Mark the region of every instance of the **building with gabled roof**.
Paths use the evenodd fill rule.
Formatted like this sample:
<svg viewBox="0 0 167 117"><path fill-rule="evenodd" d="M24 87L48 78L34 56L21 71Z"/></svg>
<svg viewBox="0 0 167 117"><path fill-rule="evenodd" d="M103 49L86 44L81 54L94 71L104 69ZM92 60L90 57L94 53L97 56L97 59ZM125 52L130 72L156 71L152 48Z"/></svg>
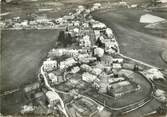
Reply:
<svg viewBox="0 0 167 117"><path fill-rule="evenodd" d="M112 96L115 97L120 97L121 96L129 93L135 91L139 89L137 86L138 85L134 85L129 82L129 81L124 80L119 82L114 83L114 82L109 84L107 88L107 93Z"/></svg>
<svg viewBox="0 0 167 117"><path fill-rule="evenodd" d="M46 72L52 71L56 69L57 69L57 61L55 60L47 60L43 62L43 65L44 71L48 71Z"/></svg>
<svg viewBox="0 0 167 117"><path fill-rule="evenodd" d="M86 72L82 74L82 80L88 82L92 82L98 77L94 75L87 72Z"/></svg>
<svg viewBox="0 0 167 117"><path fill-rule="evenodd" d="M61 61L59 67L60 69L64 69L72 66L78 62L76 61L75 61L73 57L69 58L64 61Z"/></svg>

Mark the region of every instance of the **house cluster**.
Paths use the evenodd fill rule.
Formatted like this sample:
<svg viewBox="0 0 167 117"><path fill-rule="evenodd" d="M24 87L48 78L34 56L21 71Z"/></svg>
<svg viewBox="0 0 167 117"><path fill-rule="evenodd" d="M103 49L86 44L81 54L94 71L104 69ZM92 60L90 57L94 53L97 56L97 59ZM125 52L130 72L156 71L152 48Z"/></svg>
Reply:
<svg viewBox="0 0 167 117"><path fill-rule="evenodd" d="M167 103L167 94L164 90L158 89L155 91L155 98L161 102L166 103Z"/></svg>
<svg viewBox="0 0 167 117"><path fill-rule="evenodd" d="M150 80L153 80L151 81L156 80L165 80L164 75L156 68L152 68L150 69L149 69L143 72L143 75Z"/></svg>
<svg viewBox="0 0 167 117"><path fill-rule="evenodd" d="M80 72L82 81L92 84L92 87L96 89L100 93L105 93L114 97L118 97L134 91L140 90L140 86L118 74L117 72L124 67L124 59L118 56L116 56L119 51L119 47L112 30L106 26L106 25L87 16L89 15L87 10L83 6L79 6L74 14L75 18L67 23L66 31L64 32L70 34L73 39L75 39L78 47L77 48L59 48L50 50L48 54L49 59L43 62L44 71L48 73L48 78L51 83L56 85L69 80L65 77L61 77L54 71L58 71L66 74L67 72L73 74ZM78 20L80 16L83 20ZM101 6L98 3L97 6ZM56 58L61 58L59 60Z"/></svg>
<svg viewBox="0 0 167 117"><path fill-rule="evenodd" d="M4 21L3 21L1 26L5 29L55 29L63 27L66 27L67 23L68 23L69 26L70 24L69 22L75 26L77 26L79 25L77 21L72 21L75 19L81 20L82 18L82 16L86 17L90 14L91 10L87 9L86 9L82 6L78 6L78 7L75 12L75 13L70 12L69 14L62 16L64 17L58 18L50 18L45 15L40 15L32 14L27 17L29 18L24 19L20 17L14 17L11 19L7 19ZM87 24L83 24L84 27L87 27ZM98 5L93 5L96 6L101 7ZM84 10L84 14L82 15L82 14ZM94 10L97 9L96 7ZM93 12L93 9L92 10ZM76 32L76 29L75 30Z"/></svg>
<svg viewBox="0 0 167 117"><path fill-rule="evenodd" d="M75 46L74 47L60 48L53 49L48 52L48 58L43 63L42 67L46 77L50 86L57 87L64 83L66 85L70 87L71 86L73 90L79 90L78 86L82 88L87 85L88 85L99 93L117 98L139 90L141 89L141 86L132 79L128 78L128 74L135 71L142 70L141 66L137 65L133 62L129 64L126 59L122 58L119 54L119 47L112 30L102 23L91 18L90 11L91 13L92 9L86 9L82 6L78 6L75 13L70 13L70 16L75 16L71 18L67 16L59 19L59 24L66 22L66 27L63 34L67 34L71 37L70 39L74 40ZM71 103L71 107L74 109L78 116L86 114L86 116L92 112L90 107L83 107L83 102L85 106L90 104L85 101L82 100L78 101L74 101L74 103ZM154 69L150 69L142 74L151 80L157 78L163 78L163 75L158 70ZM48 98L50 105L57 104L57 97L53 95L52 96L53 92L47 92L46 94ZM161 91L156 92L157 99L166 99ZM99 8L101 6L97 3L93 9ZM60 38L64 41L67 39ZM67 36L61 36L64 38ZM69 87L69 93L71 90ZM126 71L130 71L129 73Z"/></svg>
<svg viewBox="0 0 167 117"><path fill-rule="evenodd" d="M132 81L126 78L122 75L115 73L115 70L117 69L110 68L108 65L107 67L102 65L97 65L99 66L92 67L88 65L82 65L81 68L82 72L83 70L84 72L82 75L82 80L86 82L91 84L92 86L98 93L107 94L114 97L118 97L134 91L140 90L140 85L139 85Z"/></svg>
<svg viewBox="0 0 167 117"><path fill-rule="evenodd" d="M31 26L36 28L44 26L65 25L64 34L70 34L77 46L68 48L54 48L49 51L47 59L43 61L42 68L44 75L40 72L39 77L46 75L47 83L41 78L41 82L35 83L23 89L29 99L32 98L38 100L40 105L42 105L42 113L45 113L46 109L47 108L52 109L56 112L58 112L54 110L60 110L65 113L63 109L64 105L61 98L58 94L53 88L57 87L61 85L65 90L64 86L65 82L67 86L72 86L72 90L64 93L69 93L75 98L67 105L69 114L74 114L78 117L89 116L93 113L98 111L103 110L103 106L100 106L91 101L86 98L80 98L78 92L80 87L82 88L89 85L93 90L100 94L102 94L116 98L120 98L120 97L139 90L141 89L141 86L129 78L127 77L131 74L136 70L143 70L142 68L134 63L128 63L126 59L120 57L119 52L119 46L114 35L112 30L104 24L91 18L90 12L101 8L101 4L97 3L90 9L86 9L82 6L78 6L75 13L70 13L67 15L57 19L48 19L44 16L40 17L40 16L35 17L35 20L25 21L27 20L22 21L21 17L16 17L12 19L12 21L9 20L8 26L12 28L23 28ZM161 79L165 80L163 75L157 68L153 68L141 72L145 77L151 80ZM167 94L162 90L156 88L154 95L156 99L162 102L166 102L167 98ZM22 113L31 112L35 109L31 106L25 105L23 109ZM49 90L48 86L43 87L44 84L49 86L54 90ZM66 77L70 74L73 77ZM50 109L46 114L47 113L51 113ZM60 115L60 112L56 113Z"/></svg>
<svg viewBox="0 0 167 117"><path fill-rule="evenodd" d="M14 17L11 19L7 19L2 23L4 23L3 26L4 29L56 29L66 25L66 23L70 20L71 20L76 16L69 14L70 15L66 15L61 18L49 18L45 15L33 15L33 13L30 17L29 15L28 18L24 19L20 17Z"/></svg>
<svg viewBox="0 0 167 117"><path fill-rule="evenodd" d="M11 19L8 19L4 21L5 25L4 28L9 29L25 29L34 28L36 29L41 28L45 26L52 27L54 26L54 24L51 20L44 16L37 16L32 19L28 18L30 19L26 18L28 19L23 19L19 17L15 17Z"/></svg>
<svg viewBox="0 0 167 117"><path fill-rule="evenodd" d="M90 10L92 11L100 9L102 7L101 3L94 3L91 9Z"/></svg>
<svg viewBox="0 0 167 117"><path fill-rule="evenodd" d="M92 20L90 20L90 24L93 30L94 30L96 42L95 42L98 47L100 47L104 49L104 50L107 54L111 54L119 52L119 49L118 44L114 36L113 31L104 24L98 21Z"/></svg>

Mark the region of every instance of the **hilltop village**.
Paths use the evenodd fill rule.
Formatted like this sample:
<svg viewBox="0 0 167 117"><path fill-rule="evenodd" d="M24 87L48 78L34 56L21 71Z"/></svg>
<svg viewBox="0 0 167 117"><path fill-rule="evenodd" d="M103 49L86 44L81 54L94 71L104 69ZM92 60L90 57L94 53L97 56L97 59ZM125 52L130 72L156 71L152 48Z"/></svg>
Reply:
<svg viewBox="0 0 167 117"><path fill-rule="evenodd" d="M99 117L101 112L109 111L111 116L118 115L122 115L142 107L149 102L154 99L158 100L161 103L163 103L163 110L166 106L167 99L164 91L156 88L153 82L155 80L165 80L164 75L160 72L158 68L130 58L125 56L120 53L119 45L114 34L113 30L103 23L99 21L94 20L90 13L101 8L101 4L97 3L88 9L83 6L78 6L73 14L73 12L61 18L54 20L57 25L65 27L60 31L58 39L57 47L50 50L47 57L43 62L38 75L38 83L32 85L24 88L27 97L31 100L32 96L39 103L35 105L31 103L23 106L22 114L39 112L42 115L47 115L52 114L59 117ZM50 23L52 27L55 25Z"/></svg>

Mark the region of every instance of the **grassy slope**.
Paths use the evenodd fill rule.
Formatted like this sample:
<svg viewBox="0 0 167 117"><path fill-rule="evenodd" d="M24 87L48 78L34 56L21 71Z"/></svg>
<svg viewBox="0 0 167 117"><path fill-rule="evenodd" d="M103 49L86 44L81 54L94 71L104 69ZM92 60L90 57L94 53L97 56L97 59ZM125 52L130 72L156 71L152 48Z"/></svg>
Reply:
<svg viewBox="0 0 167 117"><path fill-rule="evenodd" d="M24 84L25 83L27 83L36 79L41 60L46 56L48 50L52 48L56 45L56 43L58 32L57 30L31 30L23 31L25 30L21 30L19 31L2 31L2 67L1 86L1 90L17 87Z"/></svg>

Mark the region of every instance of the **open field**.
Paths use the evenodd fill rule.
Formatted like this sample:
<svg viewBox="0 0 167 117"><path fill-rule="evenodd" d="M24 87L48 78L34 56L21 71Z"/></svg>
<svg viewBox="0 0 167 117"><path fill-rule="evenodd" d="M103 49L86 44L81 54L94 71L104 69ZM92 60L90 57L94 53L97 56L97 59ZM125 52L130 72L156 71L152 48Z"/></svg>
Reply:
<svg viewBox="0 0 167 117"><path fill-rule="evenodd" d="M0 58L1 58L2 65L0 77L0 92L20 87L24 85L35 81L37 77L38 70L41 65L41 61L46 57L48 51L52 48L56 46L57 38L59 30L11 30L9 31L2 31L1 50ZM139 10L120 10L112 12L113 11L105 11L101 13L95 13L95 17L108 25L113 29L118 39L122 53L133 58L138 59L150 64L163 68L167 68L167 64L161 59L160 54L162 51L167 49L167 39L162 35L164 32L155 33L151 31L144 29L143 26L138 23L139 18L141 14L145 13L145 11ZM62 0L62 3L59 3L59 6L49 6L49 8L55 8L53 12L39 12L37 8L46 8L45 4L43 7L39 6L38 1L34 4L25 3L24 5L21 4L9 5L2 7L2 12L11 12L11 14L2 18L10 18L14 16L19 16L25 18L32 13L36 13L40 15L46 14L50 17L58 17L68 12L67 4L73 3L78 4L82 3L85 1L90 2L90 0L73 0ZM5 113L14 113L18 111L21 106L25 104L26 100L24 100L22 92L17 92L0 98L0 102L3 102L0 108L0 112ZM154 105L158 105L157 102L153 101L153 104L151 104L151 107L156 108ZM167 18L167 16L162 13L156 13L165 18ZM150 105L149 105L146 110L149 109ZM102 1L98 0L94 0L97 1Z"/></svg>
<svg viewBox="0 0 167 117"><path fill-rule="evenodd" d="M28 101L25 97L23 92L22 91L18 91L16 92L5 96L1 96L0 98L1 104L0 109L1 113L3 113L5 115L9 115L9 114L13 115L18 114L16 113L20 111L22 106L26 104Z"/></svg>
<svg viewBox="0 0 167 117"><path fill-rule="evenodd" d="M55 47L58 34L58 30L14 30L12 31L2 31L2 54L1 52L2 60L2 65L1 84L1 91L18 87L28 83L36 80L38 71L39 69L40 63L45 56L46 58L47 53L51 48Z"/></svg>
<svg viewBox="0 0 167 117"><path fill-rule="evenodd" d="M152 65L162 68L167 68L167 64L161 59L161 53L162 51L167 49L167 41L166 37L161 37L160 34L152 34L154 33L150 31L152 30L145 29L144 26L139 23L140 16L146 13L148 13L142 10L138 10L132 9L134 10L127 9L124 9L120 10L105 10L93 13L94 17L94 18L103 22L113 29L114 32L120 45L120 47L121 53L125 55L145 62ZM165 18L167 17L167 15L164 14L166 13L158 13ZM163 34L167 33L167 31L165 30L164 30ZM150 14L155 14L153 13L152 13ZM159 14L157 13L156 13L157 15Z"/></svg>
<svg viewBox="0 0 167 117"><path fill-rule="evenodd" d="M48 51L52 48L56 46L57 37L59 31L57 30L11 30L7 31L2 31L2 49L1 53L2 61L2 74L0 75L1 79L0 86L1 92L12 89L24 86L37 80L37 74L42 61L46 56ZM9 113L7 114L18 112L16 111L20 110L22 105L25 104L25 99L24 101L22 96L22 92L18 91L18 92L5 96L0 97L0 101L2 101L3 102L0 109L4 114Z"/></svg>
<svg viewBox="0 0 167 117"><path fill-rule="evenodd" d="M7 30L9 31L2 30L1 35L1 53L0 55L2 64L1 69L0 78L0 93L4 92L5 91L21 87L33 82L36 80L38 71L41 64L42 58L43 60L46 56L48 51L52 48L56 46L57 38L59 30ZM39 4L39 2L24 2L18 1L18 3L12 4L6 4L1 6L1 12L3 13L8 12L9 14L2 17L2 20L7 19L9 19L13 17L20 17L23 19L31 18L31 15L35 13L37 15L42 15L47 14L48 17L52 17L55 18L60 17L69 12L71 5L64 7L64 4L57 3L56 5L51 4L51 6L48 1L47 3L49 4L45 4L46 2ZM18 112L18 111L22 105L24 105L26 100L23 100L22 94L23 93L19 91L14 93L13 93L6 96L1 96L0 98L0 102L3 102L1 106L0 107L0 111L4 114L9 114ZM52 13L51 11L43 12L39 12L38 9L42 9L47 7L53 9Z"/></svg>

